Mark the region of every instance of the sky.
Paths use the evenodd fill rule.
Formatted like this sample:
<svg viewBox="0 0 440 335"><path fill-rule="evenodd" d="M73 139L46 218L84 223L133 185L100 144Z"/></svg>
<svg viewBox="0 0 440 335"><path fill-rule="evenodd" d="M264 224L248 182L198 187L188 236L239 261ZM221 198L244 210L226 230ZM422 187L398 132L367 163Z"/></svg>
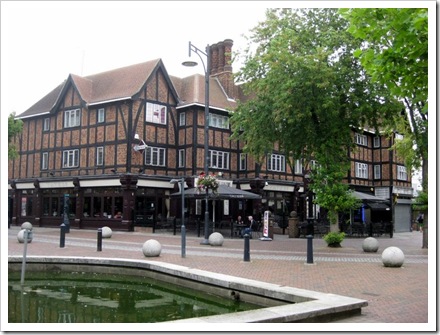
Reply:
<svg viewBox="0 0 440 335"><path fill-rule="evenodd" d="M1 115L3 120L13 112L19 114L25 111L66 79L71 74L85 76L151 60L161 58L169 74L181 77L203 72L203 66L188 68L181 65L182 61L188 60L188 42L205 51L206 46L227 39L234 40L233 51L238 52L247 46L247 41L244 36L249 36L252 28L265 19L265 12L269 4L271 8L284 7L341 7L348 3L343 1L143 1L1 1ZM358 1L349 3L351 7L400 7L422 6L423 2L405 1ZM233 72L239 70L240 64L233 63ZM191 57L201 63L196 54ZM2 121L3 127L8 123Z"/></svg>
<svg viewBox="0 0 440 335"><path fill-rule="evenodd" d="M167 2L133 1L135 2L101 1L94 2L84 1L28 2L2 1L1 16L1 52L2 114L14 112L18 114L23 112L67 78L70 73L85 76L154 59L161 58L169 74L182 77L196 73L204 73L202 65L196 68L186 68L180 64L188 58L188 49L189 41L198 48L204 51L207 45L230 39L234 40L233 51L246 45L243 35L265 18L265 6L268 2L250 5L242 2L193 2L187 1ZM196 60L201 63L197 55L192 55Z"/></svg>

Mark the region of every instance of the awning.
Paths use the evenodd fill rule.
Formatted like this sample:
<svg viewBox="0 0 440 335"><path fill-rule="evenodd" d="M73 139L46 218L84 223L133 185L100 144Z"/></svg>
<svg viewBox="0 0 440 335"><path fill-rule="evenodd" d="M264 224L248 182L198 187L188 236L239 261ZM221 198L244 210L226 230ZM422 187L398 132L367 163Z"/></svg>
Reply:
<svg viewBox="0 0 440 335"><path fill-rule="evenodd" d="M261 199L261 196L254 193L241 190L236 188L223 185L219 185L217 190L217 194L213 194L211 189L208 193L208 198L213 200L218 199L223 199L221 200L230 199ZM184 191L184 198L191 198L204 199L206 195L205 193L200 193L197 188L192 188ZM171 194L171 197L176 197L181 196L180 191L175 193Z"/></svg>
<svg viewBox="0 0 440 335"><path fill-rule="evenodd" d="M386 200L366 193L356 191L352 191L353 195L357 198L361 200L369 200L371 201L382 202Z"/></svg>
<svg viewBox="0 0 440 335"><path fill-rule="evenodd" d="M390 208L388 204L384 203L374 202L369 202L371 203L367 203L367 206L371 208L373 210L390 210Z"/></svg>

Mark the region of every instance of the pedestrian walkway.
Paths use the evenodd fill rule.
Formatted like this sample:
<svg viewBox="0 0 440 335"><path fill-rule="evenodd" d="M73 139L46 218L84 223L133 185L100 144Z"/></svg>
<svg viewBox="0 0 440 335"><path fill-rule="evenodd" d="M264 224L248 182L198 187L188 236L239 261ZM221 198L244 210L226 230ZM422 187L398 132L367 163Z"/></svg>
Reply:
<svg viewBox="0 0 440 335"><path fill-rule="evenodd" d="M402 330L425 331L435 326L435 297L432 293L435 288L430 286L428 296L428 249L422 249L422 234L418 232L396 233L391 239L388 235L378 238L379 248L378 253L365 253L362 249L363 238L346 238L342 243L342 248L329 248L321 238L313 239L313 264L307 264L307 238L290 238L286 235L275 235L273 241L250 240L250 261L244 261L244 240L225 238L222 247L199 244L203 238L189 234L186 238L186 258L181 258L181 236L166 232L156 233L124 232L113 231L112 238L103 239L101 251L97 251L97 231L72 229L65 237L65 247L60 249L60 229L35 227L33 231L33 240L27 247L27 255L42 256L46 255L59 256L122 258L146 260L142 252L142 244L151 238L161 242L162 251L159 257L152 260L181 265L193 268L272 283L328 293L332 293L367 300L369 305L362 309L361 315L337 321L333 323L368 323L375 324L367 330L388 330L390 322L394 324L393 329L398 331L397 324L409 323ZM381 253L389 246L395 246L401 249L406 257L401 268L389 268L382 266ZM23 244L18 243L17 238L20 227L12 227L8 229L9 237L8 252L10 256L21 256L23 252Z"/></svg>

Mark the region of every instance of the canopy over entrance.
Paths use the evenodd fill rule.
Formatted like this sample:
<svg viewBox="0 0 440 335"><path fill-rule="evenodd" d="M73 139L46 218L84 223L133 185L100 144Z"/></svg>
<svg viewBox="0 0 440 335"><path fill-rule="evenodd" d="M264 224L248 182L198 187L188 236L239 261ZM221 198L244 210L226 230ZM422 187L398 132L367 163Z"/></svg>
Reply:
<svg viewBox="0 0 440 335"><path fill-rule="evenodd" d="M372 201L376 202L381 203L387 202L387 200L365 193L356 191L352 191L353 195L357 198L364 201Z"/></svg>
<svg viewBox="0 0 440 335"><path fill-rule="evenodd" d="M251 192L241 190L236 188L223 185L219 185L217 190L217 194L214 194L210 188L208 194L208 198L212 200L240 199L261 199L261 196ZM196 188L191 188L184 191L184 197L187 198L203 199L207 196L205 192L201 192ZM181 196L181 191L171 194L171 197L176 197Z"/></svg>

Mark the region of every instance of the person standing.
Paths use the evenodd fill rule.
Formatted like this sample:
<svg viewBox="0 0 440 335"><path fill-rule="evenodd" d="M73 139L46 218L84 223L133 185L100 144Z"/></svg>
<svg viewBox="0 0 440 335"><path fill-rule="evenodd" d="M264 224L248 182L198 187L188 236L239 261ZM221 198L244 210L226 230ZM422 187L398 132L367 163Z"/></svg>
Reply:
<svg viewBox="0 0 440 335"><path fill-rule="evenodd" d="M419 225L419 231L422 232L423 232L423 225L424 219L424 215L423 213L419 213L418 218L417 216L417 221Z"/></svg>

